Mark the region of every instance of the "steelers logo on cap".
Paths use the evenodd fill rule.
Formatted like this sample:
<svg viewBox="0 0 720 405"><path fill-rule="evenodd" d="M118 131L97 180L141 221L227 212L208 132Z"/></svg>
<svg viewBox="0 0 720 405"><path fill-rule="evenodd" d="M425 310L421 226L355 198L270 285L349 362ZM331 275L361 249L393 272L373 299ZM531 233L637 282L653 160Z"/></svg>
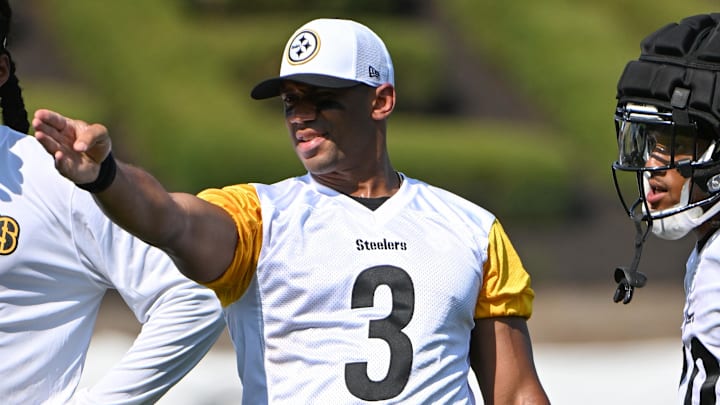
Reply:
<svg viewBox="0 0 720 405"><path fill-rule="evenodd" d="M287 56L291 64L302 64L312 59L317 53L319 49L320 41L316 33L308 30L303 30L294 37L291 42L288 49L288 54Z"/></svg>

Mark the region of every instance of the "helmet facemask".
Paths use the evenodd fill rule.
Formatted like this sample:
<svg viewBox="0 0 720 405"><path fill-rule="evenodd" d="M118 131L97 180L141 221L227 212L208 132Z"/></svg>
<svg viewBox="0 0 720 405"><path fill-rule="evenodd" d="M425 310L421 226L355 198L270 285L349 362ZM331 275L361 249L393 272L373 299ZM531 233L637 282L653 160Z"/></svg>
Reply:
<svg viewBox="0 0 720 405"><path fill-rule="evenodd" d="M628 103L617 107L615 118L619 154L617 161L613 163L613 175L618 195L626 211L633 219L645 221L650 227L656 221L655 233L663 238L663 229L668 229L661 220L681 213L688 218L694 219L703 215L703 207L718 200L720 193L720 178L716 175L708 177L708 171L716 171L716 164L712 161L717 148L717 141L698 136L699 131L696 123L679 124L674 121L672 113L663 111L652 105ZM675 169L686 179L678 201L673 206L653 209L648 202L648 197L653 191L649 180L654 174ZM618 178L618 171L635 173L638 196L633 203L628 205ZM667 239L677 239L685 235L690 228L683 233L669 232Z"/></svg>

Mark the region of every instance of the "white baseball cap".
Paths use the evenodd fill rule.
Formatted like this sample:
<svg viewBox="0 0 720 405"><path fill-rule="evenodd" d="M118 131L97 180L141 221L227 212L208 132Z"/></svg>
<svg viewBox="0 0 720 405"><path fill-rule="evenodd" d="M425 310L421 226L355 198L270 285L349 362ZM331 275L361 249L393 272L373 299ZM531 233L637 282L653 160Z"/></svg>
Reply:
<svg viewBox="0 0 720 405"><path fill-rule="evenodd" d="M281 91L281 85L284 80L291 80L319 87L341 88L353 86L362 83L375 88L387 82L394 85L394 68L388 51L380 37L367 27L352 20L336 19L316 19L305 24L292 35L285 46L279 76L259 83L252 89L251 98L262 99L278 96Z"/></svg>

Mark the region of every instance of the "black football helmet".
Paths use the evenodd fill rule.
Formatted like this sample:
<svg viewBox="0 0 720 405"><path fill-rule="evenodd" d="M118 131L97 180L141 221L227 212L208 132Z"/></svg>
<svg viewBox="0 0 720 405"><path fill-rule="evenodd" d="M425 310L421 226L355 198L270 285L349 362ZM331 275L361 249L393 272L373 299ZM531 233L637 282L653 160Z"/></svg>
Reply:
<svg viewBox="0 0 720 405"><path fill-rule="evenodd" d="M637 271L643 243L654 222L685 212L698 216L712 207L720 200L720 105L720 13L691 16L665 26L646 37L641 43L641 53L638 59L627 63L617 84L617 104L614 118L619 152L617 160L612 164L613 177L619 198L626 211L636 224L637 233L635 258L630 268L618 267L615 272L615 279L619 285L614 298L615 302L630 302L634 288L644 286L646 276ZM667 209L652 211L646 202L650 172L675 169L687 180L680 203ZM628 200L618 180L618 172L629 172L634 174L637 196ZM691 199L695 186L703 191L701 199ZM647 165L651 158L663 165Z"/></svg>

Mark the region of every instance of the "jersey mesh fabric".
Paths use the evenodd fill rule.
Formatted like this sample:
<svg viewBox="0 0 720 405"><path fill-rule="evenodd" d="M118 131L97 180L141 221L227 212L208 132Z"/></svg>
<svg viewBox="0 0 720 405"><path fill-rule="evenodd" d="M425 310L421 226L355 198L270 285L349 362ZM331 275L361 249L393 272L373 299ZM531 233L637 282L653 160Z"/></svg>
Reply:
<svg viewBox="0 0 720 405"><path fill-rule="evenodd" d="M221 308L212 292L183 277L164 253L131 236L110 222L87 193L80 190L59 174L53 166L53 159L34 138L0 126L0 268L0 401L4 404L90 404L134 404L154 402L194 366L213 344L224 327ZM104 296L108 289L117 289L142 326L141 332L128 352L93 385L77 390L98 312Z"/></svg>
<svg viewBox="0 0 720 405"><path fill-rule="evenodd" d="M694 250L688 259L686 268L685 281L686 300L683 315L682 329L683 355L684 362L680 385L678 403L693 405L698 404L713 403L720 395L718 380L720 376L720 319L720 308L718 301L720 290L720 235L716 232L701 251Z"/></svg>
<svg viewBox="0 0 720 405"><path fill-rule="evenodd" d="M225 201L259 199L261 218L251 219L264 227L256 268L232 269L211 286L219 290L250 273L253 279L225 309L230 335L235 343L245 403L361 403L369 401L384 403L475 403L468 383L468 344L483 280L491 233L498 244L508 240L493 215L458 196L407 177L398 192L374 212L349 197L317 183L308 175L269 185L253 184L255 191L245 187L231 187L202 196L232 212ZM511 313L529 313L532 296L529 280L518 260L491 270L524 273L519 277L497 276L497 286L520 283L508 289L494 287L482 291L504 291L497 299L507 301L508 305L494 305ZM252 234L240 235L240 241L254 240ZM507 291L515 291L526 298L518 299ZM515 250L495 247L495 252L510 252ZM245 196L222 197L222 192ZM249 214L235 213L237 219ZM236 211L246 211L243 203Z"/></svg>

